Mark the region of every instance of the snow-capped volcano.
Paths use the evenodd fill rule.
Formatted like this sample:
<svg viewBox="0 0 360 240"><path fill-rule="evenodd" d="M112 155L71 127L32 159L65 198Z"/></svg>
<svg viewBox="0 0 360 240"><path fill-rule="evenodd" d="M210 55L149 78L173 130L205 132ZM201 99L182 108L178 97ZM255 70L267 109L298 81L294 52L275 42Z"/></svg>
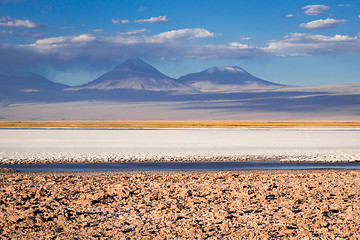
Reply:
<svg viewBox="0 0 360 240"><path fill-rule="evenodd" d="M253 90L270 89L282 87L283 85L263 80L252 75L247 72L241 68L237 66L226 66L222 67L212 67L203 71L196 73L189 74L181 77L177 80L181 83L191 86L197 90L204 92L227 92L247 90Z"/></svg>
<svg viewBox="0 0 360 240"><path fill-rule="evenodd" d="M182 84L175 81L171 78L163 74L153 67L145 62L138 58L131 58L116 67L112 70L104 74L95 80L86 84L73 88L71 90L93 89L100 90L128 89L139 90L162 91L178 91L184 88L189 88Z"/></svg>
<svg viewBox="0 0 360 240"><path fill-rule="evenodd" d="M235 72L246 73L246 71L239 67L235 66L225 66L223 67L212 67L206 70L206 72L211 73L213 73L217 71L224 72Z"/></svg>

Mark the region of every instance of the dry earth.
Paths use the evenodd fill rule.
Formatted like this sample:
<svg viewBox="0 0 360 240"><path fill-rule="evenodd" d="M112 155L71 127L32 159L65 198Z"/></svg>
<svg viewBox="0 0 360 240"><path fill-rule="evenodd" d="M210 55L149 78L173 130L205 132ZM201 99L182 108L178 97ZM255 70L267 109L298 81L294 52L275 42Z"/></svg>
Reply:
<svg viewBox="0 0 360 240"><path fill-rule="evenodd" d="M98 128L102 129L111 128L132 128L137 129L150 128L360 128L360 121L0 121L0 128L92 128L90 129Z"/></svg>
<svg viewBox="0 0 360 240"><path fill-rule="evenodd" d="M0 239L144 239L271 239L275 238L294 239L360 239L360 170L298 171L251 171L215 172L134 172L51 174L38 174L28 175L17 173L4 173L0 178Z"/></svg>

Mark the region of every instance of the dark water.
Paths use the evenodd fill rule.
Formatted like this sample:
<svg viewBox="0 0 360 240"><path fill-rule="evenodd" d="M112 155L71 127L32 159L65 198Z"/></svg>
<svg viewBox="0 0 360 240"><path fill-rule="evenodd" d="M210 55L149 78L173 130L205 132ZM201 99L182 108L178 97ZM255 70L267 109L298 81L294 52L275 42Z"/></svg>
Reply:
<svg viewBox="0 0 360 240"><path fill-rule="evenodd" d="M263 162L153 162L151 163L80 163L58 164L30 164L8 165L0 165L0 168L9 168L17 170L21 172L68 172L91 171L211 171L234 170L284 170L307 169L360 169L360 162L348 163L307 163L301 162L297 163Z"/></svg>

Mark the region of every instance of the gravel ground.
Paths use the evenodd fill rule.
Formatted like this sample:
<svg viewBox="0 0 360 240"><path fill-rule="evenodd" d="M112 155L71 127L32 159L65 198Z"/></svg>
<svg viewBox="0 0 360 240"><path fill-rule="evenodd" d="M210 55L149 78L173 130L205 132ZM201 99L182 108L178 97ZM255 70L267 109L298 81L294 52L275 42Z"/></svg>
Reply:
<svg viewBox="0 0 360 240"><path fill-rule="evenodd" d="M273 239L277 238L290 239L360 239L360 170L318 170L306 171L302 170L284 171L272 171L187 172L100 172L27 174L13 173L3 173L0 177L0 239Z"/></svg>

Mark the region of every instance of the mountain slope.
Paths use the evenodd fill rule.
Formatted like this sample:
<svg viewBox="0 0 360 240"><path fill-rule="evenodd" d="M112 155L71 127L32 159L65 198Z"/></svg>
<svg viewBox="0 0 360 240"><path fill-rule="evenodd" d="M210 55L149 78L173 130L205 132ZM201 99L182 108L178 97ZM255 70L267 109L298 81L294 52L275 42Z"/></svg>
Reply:
<svg viewBox="0 0 360 240"><path fill-rule="evenodd" d="M273 89L285 86L280 84L275 83L263 80L252 75L247 72L239 67L235 66L226 66L224 67L212 67L206 70L196 73L189 74L181 77L178 80L178 82L188 85L200 91L205 92L232 92L252 90L266 90Z"/></svg>
<svg viewBox="0 0 360 240"><path fill-rule="evenodd" d="M163 74L153 67L145 62L138 58L133 58L126 61L115 68L109 72L104 74L95 80L86 84L73 88L71 90L80 90L89 89L104 90L127 89L139 90L160 91L174 91L189 90L190 88L185 86L182 84L175 81L171 78Z"/></svg>
<svg viewBox="0 0 360 240"><path fill-rule="evenodd" d="M34 73L24 72L20 72L22 73L2 74L0 72L0 100L13 100L18 99L32 100L45 99L49 97L53 98L57 96L55 93L61 93L62 90L68 88L68 85L61 84L53 82L40 75Z"/></svg>

